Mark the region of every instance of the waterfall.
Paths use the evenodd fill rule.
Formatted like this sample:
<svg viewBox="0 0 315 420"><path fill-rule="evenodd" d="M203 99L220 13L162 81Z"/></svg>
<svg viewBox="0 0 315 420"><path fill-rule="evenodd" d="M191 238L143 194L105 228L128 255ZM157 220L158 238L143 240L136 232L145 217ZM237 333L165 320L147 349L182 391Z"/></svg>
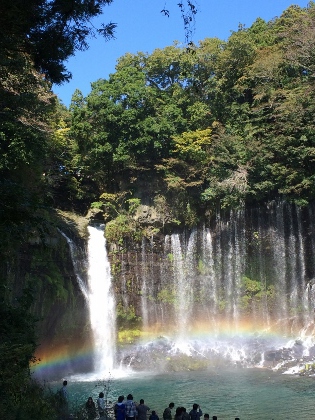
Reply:
<svg viewBox="0 0 315 420"><path fill-rule="evenodd" d="M277 311L278 313L277 317L279 322L283 322L288 316L287 287L286 276L287 278L287 261L286 256L287 250L285 241L284 218L284 203L280 202L274 206L272 215L274 218L271 233L273 249L273 255L275 271L275 275L277 279L276 286Z"/></svg>
<svg viewBox="0 0 315 420"><path fill-rule="evenodd" d="M226 227L228 239L227 240L227 250L224 254L223 264L226 275L225 276L225 300L226 304L225 309L225 315L228 320L233 320L234 316L233 311L234 290L233 286L234 280L234 272L233 268L234 258L233 259L234 253L234 241L235 237L232 224L233 224L233 219L230 217ZM229 215L231 216L232 211Z"/></svg>
<svg viewBox="0 0 315 420"><path fill-rule="evenodd" d="M149 327L148 318L148 295L149 297L148 290L148 282L146 254L145 242L143 238L142 242L141 263L141 273L140 273L142 278L141 297L142 317L143 323L143 327L146 331Z"/></svg>
<svg viewBox="0 0 315 420"><path fill-rule="evenodd" d="M104 235L104 226L88 226L89 235L88 246L88 281L89 287L88 300L90 315L90 320L94 338L94 347L95 351L94 358L94 365L95 373L99 375L108 375L113 369L116 349L115 302L111 281L110 265L108 260L106 248L106 241Z"/></svg>
<svg viewBox="0 0 315 420"><path fill-rule="evenodd" d="M302 228L301 211L298 207L296 210L297 214L298 235L298 248L297 255L299 255L299 272L300 288L304 292L307 288L305 279L306 275L305 256L305 252L304 239ZM308 303L307 294L302 292L302 301L303 315L304 321L305 323L310 309ZM305 316L307 313L307 317Z"/></svg>
<svg viewBox="0 0 315 420"><path fill-rule="evenodd" d="M253 231L253 235L257 244L258 260L258 264L257 275L261 282L263 295L262 296L262 301L261 310L258 314L262 320L263 325L269 330L270 324L270 316L268 308L268 304L267 293L268 289L267 287L266 258L266 254L264 251L263 241L264 237L263 220L262 216L261 211L252 213L252 220L255 214L257 220L258 228L256 232L254 227Z"/></svg>
<svg viewBox="0 0 315 420"><path fill-rule="evenodd" d="M243 365L273 365L276 353L281 360L292 358L297 354L315 354L315 347L311 350L313 341L309 339L310 331L315 331L315 317L313 309L315 300L315 229L313 225L314 208L302 209L281 201L273 201L264 206L228 211L218 209L213 218L200 227L187 231L165 235L160 234L149 240L145 238L131 250L124 248L114 256L117 266L115 281L115 298L112 289L110 267L107 256L103 227L89 227L88 256L88 284L78 276L78 283L89 305L91 321L95 344L95 372L101 375L113 370L115 358L124 365L141 369L145 367L158 369L155 364L161 363L163 370L170 357L193 356L216 361L219 357ZM139 337L116 349L115 312L116 301L119 310L135 311L134 324L139 330ZM128 317L121 316L119 320L128 331ZM67 238L74 260L76 257L72 242ZM303 342L308 349L301 351L299 341ZM289 348L292 353L287 357L285 353Z"/></svg>
<svg viewBox="0 0 315 420"><path fill-rule="evenodd" d="M191 327L190 323L193 317L194 290L195 274L195 262L194 253L195 249L197 233L195 229L191 234L188 242L186 252L183 252L178 233L171 235L171 245L174 281L175 301L176 337L175 349L178 349L190 356L190 347L187 343L187 336Z"/></svg>
<svg viewBox="0 0 315 420"><path fill-rule="evenodd" d="M224 259L225 285L226 294L225 292L226 306L226 317L230 319L233 323L233 328L237 330L239 318L239 300L241 284L241 279L244 274L244 270L242 261L244 261L244 227L242 212L240 211L235 212L231 211L229 221L226 227L228 238L228 248Z"/></svg>
<svg viewBox="0 0 315 420"><path fill-rule="evenodd" d="M209 321L215 329L217 325L218 307L219 302L218 295L218 289L217 278L215 275L215 265L213 251L213 240L210 228L203 227L202 234L202 267L201 286L200 290L201 296L201 301L205 307L204 313L208 314ZM208 296L209 305L204 305L207 300Z"/></svg>
<svg viewBox="0 0 315 420"><path fill-rule="evenodd" d="M87 259L82 257L78 248L73 240L68 237L65 233L59 230L60 234L65 238L69 246L72 261L74 270L78 284L89 308L90 322L94 339L94 367L95 373L101 377L113 371L116 348L116 328L115 301L111 283L110 265L108 260L106 248L106 243L104 235L104 225L99 226L89 226L88 252ZM87 281L84 280L83 275L87 268Z"/></svg>
<svg viewBox="0 0 315 420"><path fill-rule="evenodd" d="M290 270L289 268L290 282L290 287L291 291L290 296L290 307L298 307L298 300L299 286L297 280L296 282L297 264L298 260L297 255L298 250L296 244L296 238L294 233L293 214L292 207L290 207L288 212L289 214L289 224L288 222L289 230L288 244L287 246L289 258L289 264ZM300 232L300 225L299 230Z"/></svg>
<svg viewBox="0 0 315 420"><path fill-rule="evenodd" d="M188 293L189 285L186 279L184 262L184 258L181 247L179 236L178 234L173 234L171 237L171 246L173 263L174 275L174 279L175 301L176 301L175 308L175 315L176 323L178 334L179 339L182 339L186 336L189 316L188 317L189 305L189 295Z"/></svg>
<svg viewBox="0 0 315 420"><path fill-rule="evenodd" d="M71 239L63 232L59 229L58 230L60 233L66 240L69 246L71 258L73 265L74 270L78 284L82 293L85 298L85 300L88 300L88 291L87 286L81 275L82 270L81 267L81 260L78 256L78 250L75 244L72 239Z"/></svg>

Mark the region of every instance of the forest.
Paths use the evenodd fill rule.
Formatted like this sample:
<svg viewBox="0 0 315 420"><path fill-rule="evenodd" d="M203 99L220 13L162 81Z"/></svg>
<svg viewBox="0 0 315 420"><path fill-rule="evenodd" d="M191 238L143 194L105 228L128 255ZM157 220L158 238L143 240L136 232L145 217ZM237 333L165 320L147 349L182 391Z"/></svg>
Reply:
<svg viewBox="0 0 315 420"><path fill-rule="evenodd" d="M180 225L193 225L199 221L206 208L211 208L219 202L222 207L235 207L244 202L259 202L279 195L304 206L314 197L313 141L313 37L314 4L305 9L293 6L272 22L265 22L258 18L249 29L241 27L225 42L215 38L202 40L199 45L189 45L186 49L175 44L162 50L157 49L150 55L143 53L125 55L118 60L115 73L106 80L102 79L92 83L91 92L85 99L78 90L74 93L69 111L60 109L55 134L58 138L52 165L48 167L46 177L59 204L84 212L91 205L107 208L109 220L121 208L128 207L129 200L138 198L142 201L162 199Z"/></svg>
<svg viewBox="0 0 315 420"><path fill-rule="evenodd" d="M37 343L36 324L39 314L36 290L39 286L51 288L56 299L66 299L58 264L44 265L38 255L30 255L29 243L34 239L42 241L41 255L49 255L44 238L53 234L59 223L59 211L73 212L84 217L90 209L99 212L106 223L106 240L122 246L153 234L154 228L143 227L135 221L134 214L140 205L154 206L163 217L163 230L170 231L193 227L204 221L217 207L234 209L246 204L263 203L278 197L302 207L315 200L315 128L314 124L315 88L315 3L311 1L306 8L291 6L278 17L268 22L259 18L248 28L241 26L225 41L208 37L196 45L190 42L184 47L177 43L151 53L126 54L118 60L115 72L106 79L95 80L86 98L77 89L74 93L68 110L53 92L53 84L66 82L70 76L63 62L76 51L87 47L87 38L92 29L88 27L89 18L100 14L102 7L112 1L82 1L76 9L66 9L67 2L27 0L28 8L22 0L13 3L5 0L0 5L0 190L1 194L0 253L1 321L0 332L1 411L9 418L30 418L26 410L51 411L51 401L39 398L36 406L32 397L35 385L30 383L29 365L33 361ZM106 38L113 36L114 24L110 23L99 30ZM19 413L22 399L24 414Z"/></svg>

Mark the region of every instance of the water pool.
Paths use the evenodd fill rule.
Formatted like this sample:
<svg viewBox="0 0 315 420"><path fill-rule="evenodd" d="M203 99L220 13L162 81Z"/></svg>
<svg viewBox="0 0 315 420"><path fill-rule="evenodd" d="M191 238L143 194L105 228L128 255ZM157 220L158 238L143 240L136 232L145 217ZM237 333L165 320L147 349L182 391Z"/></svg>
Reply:
<svg viewBox="0 0 315 420"><path fill-rule="evenodd" d="M109 388L108 399L115 402L119 395L133 394L134 400L139 401L142 397L152 410L156 410L161 420L163 410L172 400L176 406L185 406L189 412L194 402L199 404L204 413L210 413L210 419L214 415L218 415L218 420L233 420L236 416L243 420L280 420L289 419L309 420L315 418L315 378L287 375L271 371L259 369L231 369L229 370L213 370L198 372L183 372L155 375L144 373L130 374L123 378L111 379L110 382L103 380L90 380L86 377L79 378L68 378L68 391L71 403L74 407L83 404L90 395L95 400L99 393L104 390L104 383ZM56 388L61 384L53 383L51 387Z"/></svg>

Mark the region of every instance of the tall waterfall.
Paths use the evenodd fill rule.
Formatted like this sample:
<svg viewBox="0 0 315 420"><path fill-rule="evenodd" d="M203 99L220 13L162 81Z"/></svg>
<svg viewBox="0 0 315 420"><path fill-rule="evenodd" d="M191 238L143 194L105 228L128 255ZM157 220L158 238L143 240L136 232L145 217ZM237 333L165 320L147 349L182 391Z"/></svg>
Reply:
<svg viewBox="0 0 315 420"><path fill-rule="evenodd" d="M99 378L106 377L113 372L115 363L116 347L116 318L115 299L112 287L112 281L109 262L106 247L106 242L104 234L104 225L97 226L88 226L88 233L89 233L86 258L82 258L83 254L72 239L69 238L64 232L60 231L61 235L65 238L68 243L75 273L78 284L88 306L90 317L90 323L93 335L93 341L92 345L93 349L94 373ZM87 279L83 274L87 272Z"/></svg>
<svg viewBox="0 0 315 420"><path fill-rule="evenodd" d="M88 299L91 326L93 331L95 352L94 361L95 373L101 376L107 375L113 370L116 350L115 301L111 281L110 265L108 260L106 248L106 241L104 235L104 226L94 227L96 226L88 226L89 235L88 246L88 284L89 286Z"/></svg>

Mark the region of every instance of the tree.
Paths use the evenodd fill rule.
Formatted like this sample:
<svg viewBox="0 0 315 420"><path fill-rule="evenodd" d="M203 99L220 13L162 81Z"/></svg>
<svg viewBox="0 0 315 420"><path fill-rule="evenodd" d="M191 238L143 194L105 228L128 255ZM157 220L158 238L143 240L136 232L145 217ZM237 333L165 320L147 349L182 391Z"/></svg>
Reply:
<svg viewBox="0 0 315 420"><path fill-rule="evenodd" d="M60 105L51 91L51 85L65 82L72 76L66 69L65 61L77 51L88 48L88 38L100 33L107 39L114 36L115 24L110 22L95 30L90 19L101 14L103 6L111 4L113 0L2 0L0 6L0 190L1 195L0 214L0 253L1 325L0 329L1 412L6 418L47 418L45 408L35 400L39 388L31 387L29 365L36 349L35 322L30 307L36 295L26 287L28 278L35 284L42 280L25 271L22 257L32 236L43 237L52 227L51 215L55 197L60 203L61 195L57 195L65 186L72 201L90 193L94 197L102 181L101 177L93 174L93 167L100 172L106 158L130 169L136 160L146 159L148 151L154 143L147 133L150 124L146 120L146 126L137 123L136 114L141 117L151 105L143 109L142 102L147 94L144 75L133 69L129 72L126 68L106 86L110 95L118 93L117 103L104 96L115 124L108 117L106 127L93 135L92 139L97 141L92 147L88 142L93 116L93 97L89 108L78 92L72 103L73 124L71 137L68 111ZM124 144L129 125L132 129L127 149ZM116 146L113 130L116 126L120 135ZM195 12L192 0L187 5L194 16ZM139 151L136 146L136 138L139 134L141 138ZM128 81L125 92L122 88L123 81ZM96 187L94 177L100 182ZM181 6L184 18L186 13Z"/></svg>
<svg viewBox="0 0 315 420"><path fill-rule="evenodd" d="M3 0L0 7L0 29L1 37L0 45L1 49L13 52L22 51L29 54L33 61L36 70L45 75L48 80L58 84L68 80L71 76L65 66L65 61L78 50L85 50L88 46L87 39L99 32L107 39L113 37L115 24L109 23L96 30L90 22L91 18L101 14L103 6L110 4L114 0L77 0L73 1L61 0L19 0L15 1Z"/></svg>
<svg viewBox="0 0 315 420"><path fill-rule="evenodd" d="M36 70L45 75L48 80L57 84L67 81L71 76L65 65L65 61L77 51L88 49L88 38L99 34L107 40L113 38L116 24L112 22L102 24L100 28L95 28L91 22L92 18L101 15L104 7L111 4L114 0L76 0L72 1L66 0L2 0L0 7L0 48L13 52L22 51L29 54L34 63ZM192 29L197 9L195 1L189 0L178 4L184 24L186 38L188 43L192 33ZM162 11L167 17L170 13L165 7Z"/></svg>

